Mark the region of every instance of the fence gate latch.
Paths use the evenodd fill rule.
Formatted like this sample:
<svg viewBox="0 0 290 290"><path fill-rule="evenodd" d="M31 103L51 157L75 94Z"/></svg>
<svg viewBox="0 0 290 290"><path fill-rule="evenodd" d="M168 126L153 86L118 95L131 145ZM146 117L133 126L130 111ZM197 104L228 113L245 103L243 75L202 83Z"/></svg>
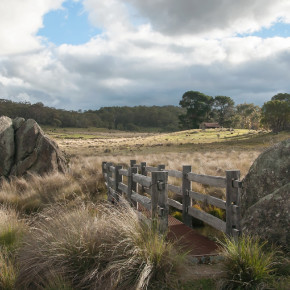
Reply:
<svg viewBox="0 0 290 290"><path fill-rule="evenodd" d="M165 189L165 182L163 181L157 181L157 185L158 191L161 191Z"/></svg>

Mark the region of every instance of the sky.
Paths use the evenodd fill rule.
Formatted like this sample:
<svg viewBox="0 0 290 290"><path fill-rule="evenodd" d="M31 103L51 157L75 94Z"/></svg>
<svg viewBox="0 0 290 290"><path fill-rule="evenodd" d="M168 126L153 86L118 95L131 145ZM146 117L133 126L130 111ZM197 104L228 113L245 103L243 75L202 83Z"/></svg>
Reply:
<svg viewBox="0 0 290 290"><path fill-rule="evenodd" d="M39 102L51 107L73 110L94 110L104 106L171 105L178 105L184 93L189 90L198 91L214 97L218 95L230 96L237 104L246 102L261 105L277 93L290 93L290 0L122 0L0 0L0 98L16 101Z"/></svg>

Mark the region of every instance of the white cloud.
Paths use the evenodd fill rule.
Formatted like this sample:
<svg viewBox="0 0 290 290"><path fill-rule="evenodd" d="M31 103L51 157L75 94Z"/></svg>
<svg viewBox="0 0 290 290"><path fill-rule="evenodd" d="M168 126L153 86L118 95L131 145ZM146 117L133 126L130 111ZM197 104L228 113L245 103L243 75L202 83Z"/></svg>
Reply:
<svg viewBox="0 0 290 290"><path fill-rule="evenodd" d="M249 101L261 104L279 90L290 91L290 84L287 78L290 65L290 38L279 38L239 37L231 34L259 29L262 26L268 26L279 17L285 19L289 16L287 8L289 1L250 0L238 1L223 0L219 1L186 1L160 0L156 1L120 0L83 0L84 8L89 14L90 20L95 26L102 27L104 32L82 45L62 45L58 47L51 45L43 46L35 35L42 24L43 15L52 9L60 9L63 1L59 0L18 1L14 0L4 0L10 9L14 9L17 4L21 4L14 12L13 23L9 17L0 18L0 55L7 55L0 60L0 96L16 100L25 98L32 102L41 101L47 105L71 109L93 109L101 106L126 105L178 104L183 93L188 90L198 90L211 95L229 95L237 102ZM148 20L136 24L132 15L133 8L138 8L139 13ZM4 32L3 26L8 26L17 33L10 39Z"/></svg>
<svg viewBox="0 0 290 290"><path fill-rule="evenodd" d="M280 0L276 1L270 0L202 0L184 0L180 1L172 0L122 0L135 6L142 16L147 18L152 25L154 29L161 32L170 35L191 34L203 34L209 36L221 37L227 35L231 35L237 33L245 33L257 31L262 27L268 27L274 22L278 20L290 23L290 1L286 0Z"/></svg>
<svg viewBox="0 0 290 290"><path fill-rule="evenodd" d="M60 8L62 3L64 0L22 0L0 0L0 55L10 55L19 53L23 53L41 48L41 39L35 35L42 26L43 16L51 10Z"/></svg>

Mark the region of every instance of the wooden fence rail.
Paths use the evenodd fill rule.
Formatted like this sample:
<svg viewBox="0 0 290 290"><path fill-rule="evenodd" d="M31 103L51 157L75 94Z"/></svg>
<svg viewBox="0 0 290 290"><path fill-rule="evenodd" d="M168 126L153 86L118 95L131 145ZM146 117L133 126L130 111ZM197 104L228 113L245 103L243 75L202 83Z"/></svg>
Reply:
<svg viewBox="0 0 290 290"><path fill-rule="evenodd" d="M136 160L131 160L128 169L123 168L119 165L114 165L109 162L102 162L102 170L108 191L108 199L112 202L118 202L121 195L127 199L133 206L137 207L140 218L148 224L157 224L161 232L166 232L168 228L168 222L169 206L177 209L182 212L183 222L188 226L192 227L192 217L196 218L225 233L236 237L241 234L240 215L240 189L242 185L240 178L240 170L234 170L226 171L226 177L202 175L191 172L191 166L183 166L182 171L172 170L165 170L165 165L158 165L157 167L147 166L146 162L141 162L141 164L136 164ZM195 182L210 186L226 188L226 201L209 195L196 192L191 190L191 182ZM210 214L191 206L193 201L202 201L226 211L226 222ZM181 179L181 186L168 184L168 177L173 177ZM168 197L168 190L182 197L182 203ZM139 209L141 204L143 208L143 211ZM127 184L124 181L126 176Z"/></svg>

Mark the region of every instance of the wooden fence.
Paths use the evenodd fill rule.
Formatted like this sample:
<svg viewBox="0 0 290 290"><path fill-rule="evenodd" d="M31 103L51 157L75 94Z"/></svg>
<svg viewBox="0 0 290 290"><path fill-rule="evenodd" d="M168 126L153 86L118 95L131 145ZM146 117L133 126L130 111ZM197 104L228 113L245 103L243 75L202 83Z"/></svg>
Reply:
<svg viewBox="0 0 290 290"><path fill-rule="evenodd" d="M242 183L240 180L240 170L234 170L226 171L226 177L202 175L191 172L191 166L183 166L182 171L172 170L165 170L164 164L157 167L147 166L145 161L140 164L136 164L136 160L131 160L129 168L125 169L120 165L115 165L108 162L102 162L102 169L108 190L108 199L112 202L118 202L121 196L127 199L133 206L138 207L140 203L146 211L138 210L139 217L148 224L156 223L161 232L166 232L168 228L168 222L169 206L182 211L183 222L188 226L192 227L192 216L229 235L236 237L241 234L240 215L240 190ZM191 190L191 182L195 182L214 187L226 188L226 201L209 195L196 192ZM226 210L226 222L214 216L192 206L192 200L205 202L210 205ZM176 186L168 183L168 176L181 179L181 186ZM182 203L168 197L168 190L182 197Z"/></svg>

